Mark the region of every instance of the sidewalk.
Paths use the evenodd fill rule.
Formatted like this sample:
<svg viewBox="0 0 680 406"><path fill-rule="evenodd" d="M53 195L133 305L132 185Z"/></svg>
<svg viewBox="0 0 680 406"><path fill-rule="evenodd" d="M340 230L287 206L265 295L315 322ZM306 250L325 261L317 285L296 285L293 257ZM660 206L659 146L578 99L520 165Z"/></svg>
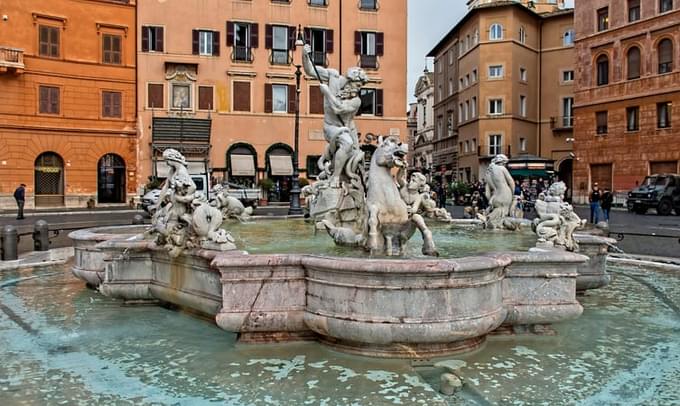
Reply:
<svg viewBox="0 0 680 406"><path fill-rule="evenodd" d="M49 208L30 209L24 210L24 216L28 217L50 215L72 215L96 213L97 214L128 213L143 213L142 209L132 209L126 203L125 205L106 206L98 207L92 209L84 208L49 207ZM17 209L4 209L0 211L0 218L9 218L13 217L16 218L17 213Z"/></svg>

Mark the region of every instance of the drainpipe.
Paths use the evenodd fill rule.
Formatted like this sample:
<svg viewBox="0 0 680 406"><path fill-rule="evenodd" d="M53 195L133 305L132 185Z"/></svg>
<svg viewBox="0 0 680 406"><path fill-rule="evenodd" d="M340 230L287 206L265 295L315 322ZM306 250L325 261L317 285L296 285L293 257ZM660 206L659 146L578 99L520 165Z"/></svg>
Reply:
<svg viewBox="0 0 680 406"><path fill-rule="evenodd" d="M543 31L543 19L540 23L539 36L539 58L538 81L538 138L537 142L538 148L538 156L541 157L542 155L542 57L543 51L542 47Z"/></svg>
<svg viewBox="0 0 680 406"><path fill-rule="evenodd" d="M343 33L343 4L342 0L339 0L339 31L338 35L339 41L338 40L339 46L339 72L343 72L342 66L343 48L343 38L344 40Z"/></svg>

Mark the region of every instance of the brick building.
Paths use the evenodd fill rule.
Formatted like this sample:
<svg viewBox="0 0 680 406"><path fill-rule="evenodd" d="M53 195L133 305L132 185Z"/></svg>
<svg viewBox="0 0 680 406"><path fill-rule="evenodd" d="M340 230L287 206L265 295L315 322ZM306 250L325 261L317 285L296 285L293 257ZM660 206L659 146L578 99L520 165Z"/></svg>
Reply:
<svg viewBox="0 0 680 406"><path fill-rule="evenodd" d="M562 1L527 2L503 1L470 1L470 12L428 53L434 58L435 138L434 158L436 167L444 155L456 157L453 165L439 168L446 174L452 171L455 178L466 181L478 181L493 156L502 153L511 157L511 172L518 177L535 176L549 176L554 168L569 185L571 177L572 108L573 104L574 50L573 10L565 8Z"/></svg>
<svg viewBox="0 0 680 406"><path fill-rule="evenodd" d="M633 188L649 173L677 173L680 159L680 20L680 0L577 0L575 17L577 62L578 67L575 89L575 138L574 151L577 160L574 171L576 194L580 202L586 202L593 182L598 182L601 188L607 187L621 195Z"/></svg>
<svg viewBox="0 0 680 406"><path fill-rule="evenodd" d="M287 201L292 171L291 159L294 144L295 64L301 63L301 49L294 47L298 25L312 49L316 64L346 72L351 66L362 66L371 80L362 92L362 114L356 121L364 142L367 134L396 135L407 139L404 103L406 96L406 0L374 1L334 0L277 1L205 0L190 7L184 2L140 2L138 8L138 66L139 168L142 182L150 175L162 176L158 158L161 147L172 141L162 128L174 128L175 135L188 126L196 130L191 136L193 158L204 163L215 178L250 186L256 185L263 178L270 178L277 185L269 200ZM314 179L318 171L317 162L327 144L323 136L323 102L317 81L303 74L300 97L300 176Z"/></svg>
<svg viewBox="0 0 680 406"><path fill-rule="evenodd" d="M126 203L137 191L137 175L135 52L135 0L84 1L80 0L3 0L0 12L3 16L0 26L0 138L0 207L15 207L12 194L19 183L27 184L27 206L85 206L87 200L92 199L99 203Z"/></svg>

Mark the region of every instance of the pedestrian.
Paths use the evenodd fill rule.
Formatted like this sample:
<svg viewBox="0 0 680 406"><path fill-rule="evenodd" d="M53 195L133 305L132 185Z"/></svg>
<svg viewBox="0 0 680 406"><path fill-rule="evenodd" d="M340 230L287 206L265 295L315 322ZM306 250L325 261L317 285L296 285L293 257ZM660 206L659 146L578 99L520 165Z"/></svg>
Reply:
<svg viewBox="0 0 680 406"><path fill-rule="evenodd" d="M610 211L612 206L613 200L613 194L605 186L603 193L601 197L602 198L601 207L603 212L604 220L609 224L610 216Z"/></svg>
<svg viewBox="0 0 680 406"><path fill-rule="evenodd" d="M25 201L25 189L26 185L22 183L15 191L14 193L14 197L17 203L18 209L17 219L24 219L24 211L23 213Z"/></svg>
<svg viewBox="0 0 680 406"><path fill-rule="evenodd" d="M600 207L601 197L601 193L598 186L598 183L594 183L592 189L589 199L590 205L590 222L596 225L599 221L599 214L601 206Z"/></svg>

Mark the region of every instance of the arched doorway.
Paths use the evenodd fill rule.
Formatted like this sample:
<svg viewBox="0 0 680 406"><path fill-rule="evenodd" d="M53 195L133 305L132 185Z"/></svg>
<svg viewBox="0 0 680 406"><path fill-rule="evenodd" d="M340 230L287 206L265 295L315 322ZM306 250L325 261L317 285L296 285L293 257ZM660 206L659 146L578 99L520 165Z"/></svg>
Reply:
<svg viewBox="0 0 680 406"><path fill-rule="evenodd" d="M290 198L290 190L292 186L292 178L293 170L292 161L293 149L286 144L278 143L271 146L266 152L266 166L267 176L273 181L274 185L273 189L269 194L269 201L278 202L289 202Z"/></svg>
<svg viewBox="0 0 680 406"><path fill-rule="evenodd" d="M37 157L35 164L35 207L64 206L64 163L62 158L57 154L53 152L45 152Z"/></svg>
<svg viewBox="0 0 680 406"><path fill-rule="evenodd" d="M560 162L558 169L558 174L559 180L564 182L568 189L565 197L568 202L572 201L573 191L573 159L568 158Z"/></svg>
<svg viewBox="0 0 680 406"><path fill-rule="evenodd" d="M254 187L256 182L257 154L255 149L252 145L245 143L235 143L227 150L227 160L228 182L249 188Z"/></svg>
<svg viewBox="0 0 680 406"><path fill-rule="evenodd" d="M125 203L126 193L125 187L126 183L126 172L125 161L119 156L115 154L106 154L98 161L98 203Z"/></svg>

